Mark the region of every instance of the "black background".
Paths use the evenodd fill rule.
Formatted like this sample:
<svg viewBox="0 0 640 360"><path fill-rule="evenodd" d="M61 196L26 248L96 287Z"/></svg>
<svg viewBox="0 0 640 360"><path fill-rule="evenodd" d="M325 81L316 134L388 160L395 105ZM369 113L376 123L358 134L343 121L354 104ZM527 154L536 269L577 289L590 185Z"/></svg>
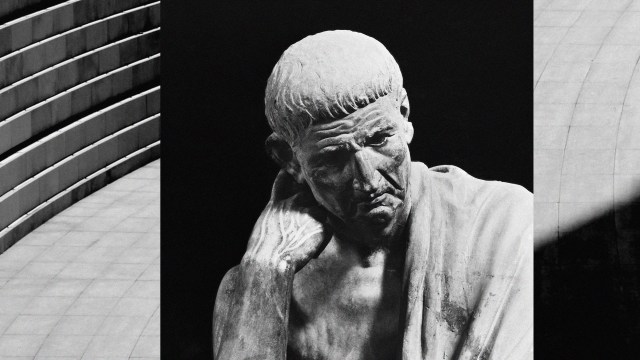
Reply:
<svg viewBox="0 0 640 360"><path fill-rule="evenodd" d="M267 201L271 184L278 170L264 152L264 141L270 132L264 116L263 96L267 78L282 52L290 45L304 37L324 30L347 29L361 32L376 38L386 46L399 63L409 97L415 136L410 148L412 159L430 165L455 164L477 178L514 182L532 190L533 177L532 70L532 4L512 1L416 1L412 2L240 1L227 2L163 0L162 167L162 356L171 359L206 359L211 357L211 319L216 290L223 274L240 260L253 224Z"/></svg>

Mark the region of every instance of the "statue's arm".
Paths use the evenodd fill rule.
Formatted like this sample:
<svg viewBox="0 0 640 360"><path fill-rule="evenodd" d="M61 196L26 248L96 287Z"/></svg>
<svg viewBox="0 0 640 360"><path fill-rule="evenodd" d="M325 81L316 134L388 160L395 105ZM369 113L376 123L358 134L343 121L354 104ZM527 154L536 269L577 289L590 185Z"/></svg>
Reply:
<svg viewBox="0 0 640 360"><path fill-rule="evenodd" d="M215 303L213 317L213 350L214 358L217 358L224 327L224 322L228 320L228 316L230 305L230 300L236 287L237 277L239 269L239 266L235 266L226 273L221 282L218 288Z"/></svg>
<svg viewBox="0 0 640 360"><path fill-rule="evenodd" d="M284 200L283 189L289 188L285 184L291 180L285 171L281 171L275 181L271 198L254 227L241 263L227 274L219 289L214 312L213 326L214 360L238 360L251 359L282 360L286 359L289 308L295 272L307 264L310 259L320 253L331 237L331 231L326 226L326 212L317 203L310 192L300 192Z"/></svg>
<svg viewBox="0 0 640 360"><path fill-rule="evenodd" d="M221 283L216 300L213 323L214 360L266 359L273 360L282 360L286 359L288 315L294 274L294 270L292 266L273 267L247 260L243 260L241 264L229 271Z"/></svg>

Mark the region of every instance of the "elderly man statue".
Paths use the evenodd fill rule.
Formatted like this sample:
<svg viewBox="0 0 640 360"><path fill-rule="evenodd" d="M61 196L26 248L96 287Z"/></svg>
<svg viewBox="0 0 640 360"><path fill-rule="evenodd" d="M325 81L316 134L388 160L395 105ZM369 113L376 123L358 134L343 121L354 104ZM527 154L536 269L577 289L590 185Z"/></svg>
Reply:
<svg viewBox="0 0 640 360"><path fill-rule="evenodd" d="M255 225L242 262L227 273L218 289L213 322L214 357L219 360L242 359L306 360L355 359L532 359L533 290L532 285L532 195L522 187L501 182L477 180L455 166L426 167L423 163L411 162L408 147L415 133L409 119L410 108L399 67L387 49L372 37L349 31L328 31L307 37L288 48L278 61L268 81L265 98L266 116L273 133L267 140L268 151L282 169L274 182L270 200Z"/></svg>

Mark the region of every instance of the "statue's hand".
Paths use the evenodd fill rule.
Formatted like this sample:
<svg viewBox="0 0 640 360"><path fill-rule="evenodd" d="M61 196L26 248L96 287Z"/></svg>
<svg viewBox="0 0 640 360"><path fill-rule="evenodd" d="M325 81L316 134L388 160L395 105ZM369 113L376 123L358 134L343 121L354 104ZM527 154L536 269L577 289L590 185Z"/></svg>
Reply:
<svg viewBox="0 0 640 360"><path fill-rule="evenodd" d="M281 171L275 180L270 201L260 216L253 229L243 261L249 261L274 268L278 267L291 266L297 271L306 265L310 259L317 256L324 248L330 239L332 234L326 222L326 210L317 203L308 189L303 190L291 195L292 190L296 188L292 178L286 172Z"/></svg>

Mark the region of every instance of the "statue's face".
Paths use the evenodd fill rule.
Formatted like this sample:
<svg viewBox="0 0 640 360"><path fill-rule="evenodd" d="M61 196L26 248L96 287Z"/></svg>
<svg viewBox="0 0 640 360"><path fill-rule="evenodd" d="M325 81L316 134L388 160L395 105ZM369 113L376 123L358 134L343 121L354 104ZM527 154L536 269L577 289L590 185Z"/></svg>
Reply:
<svg viewBox="0 0 640 360"><path fill-rule="evenodd" d="M408 144L411 140L412 130L408 129L410 125L395 102L387 96L342 119L310 127L303 136L295 152L302 173L318 202L343 222L347 231L368 242L380 243L394 235L407 218L407 207L405 203L409 183L410 161Z"/></svg>

